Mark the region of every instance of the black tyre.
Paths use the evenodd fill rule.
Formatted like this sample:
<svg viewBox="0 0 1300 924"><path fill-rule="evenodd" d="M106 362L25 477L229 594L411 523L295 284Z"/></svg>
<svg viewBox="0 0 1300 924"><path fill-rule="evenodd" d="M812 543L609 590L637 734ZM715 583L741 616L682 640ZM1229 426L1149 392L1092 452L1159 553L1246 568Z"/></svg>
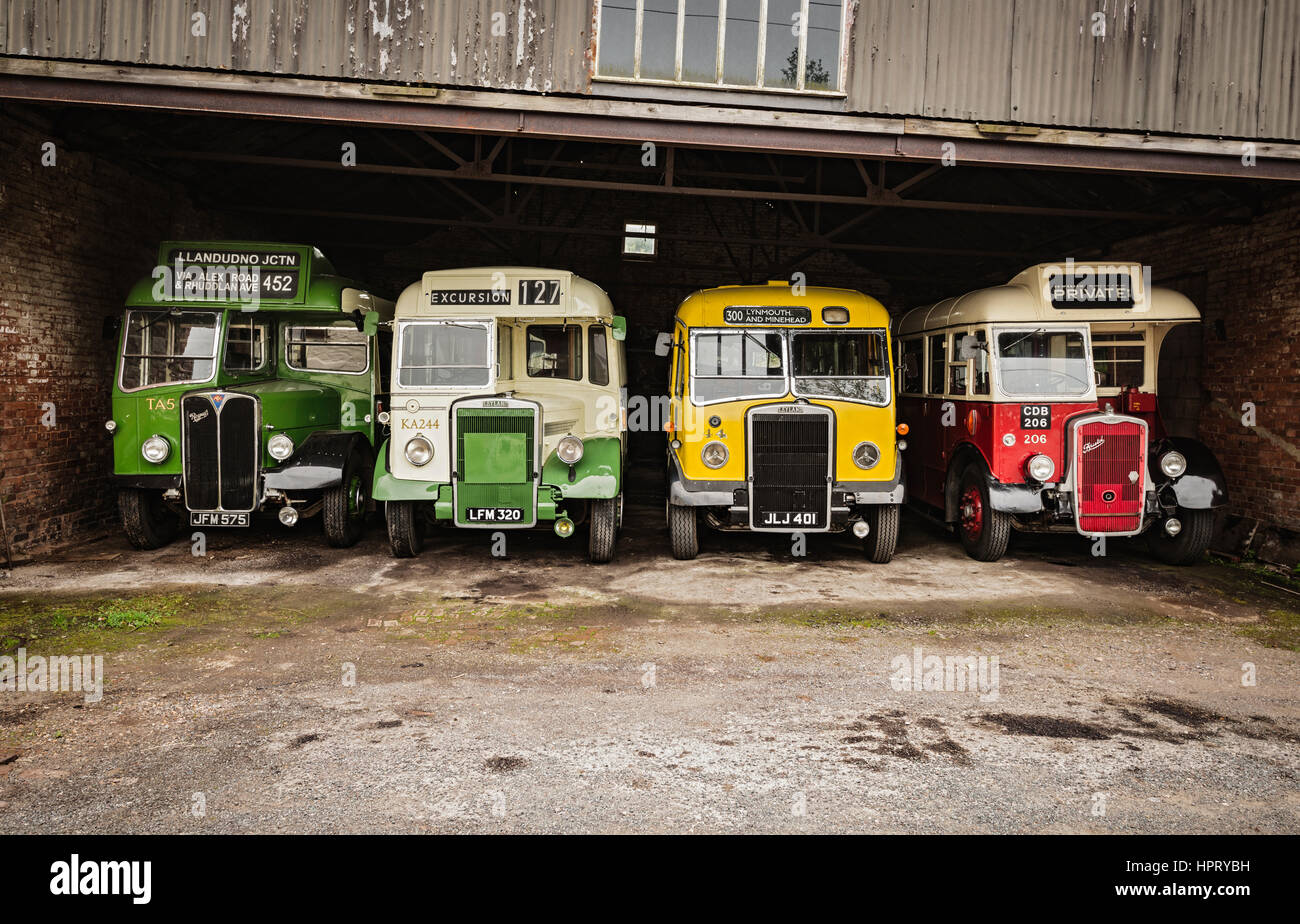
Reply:
<svg viewBox="0 0 1300 924"><path fill-rule="evenodd" d="M1199 561L1208 548L1212 537L1214 519L1212 509L1189 509L1179 507L1176 514L1183 527L1177 536L1170 537L1165 530L1163 520L1153 524L1148 531L1148 547L1153 556L1163 562L1175 565L1190 565Z"/></svg>
<svg viewBox="0 0 1300 924"><path fill-rule="evenodd" d="M322 513L324 531L329 545L336 547L352 547L364 533L365 518L368 510L373 473L372 468L364 452L355 449L350 455L343 471L341 484L324 491Z"/></svg>
<svg viewBox="0 0 1300 924"><path fill-rule="evenodd" d="M1011 530L1011 514L992 509L986 480L978 467L972 465L962 476L959 497L957 531L960 540L967 553L976 560L990 562L998 559L1006 552Z"/></svg>
<svg viewBox="0 0 1300 924"><path fill-rule="evenodd" d="M667 517L670 534L671 550L674 558L681 560L691 560L697 557L699 551L697 513L696 507L681 506L670 503L667 506Z"/></svg>
<svg viewBox="0 0 1300 924"><path fill-rule="evenodd" d="M385 506L387 528L393 555L400 558L413 557L419 553L424 543L423 523L416 501L388 501Z"/></svg>
<svg viewBox="0 0 1300 924"><path fill-rule="evenodd" d="M594 563L607 563L613 560L617 539L619 498L593 500L590 505L589 544L589 560Z"/></svg>
<svg viewBox="0 0 1300 924"><path fill-rule="evenodd" d="M179 517L162 499L157 492L136 488L121 488L118 494L118 507L123 529L130 543L137 549L148 550L163 547L174 540L179 530Z"/></svg>
<svg viewBox="0 0 1300 924"><path fill-rule="evenodd" d="M900 504L880 504L869 507L865 518L870 528L868 534L863 541L864 551L868 559L874 563L888 563L892 558L896 550L900 523Z"/></svg>

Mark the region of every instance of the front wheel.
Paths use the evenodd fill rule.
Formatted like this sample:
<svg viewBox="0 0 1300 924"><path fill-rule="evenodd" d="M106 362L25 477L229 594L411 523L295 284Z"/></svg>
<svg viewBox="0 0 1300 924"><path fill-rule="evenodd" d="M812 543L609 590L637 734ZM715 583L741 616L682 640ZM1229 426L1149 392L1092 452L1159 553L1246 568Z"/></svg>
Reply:
<svg viewBox="0 0 1300 924"><path fill-rule="evenodd" d="M179 519L156 492L138 488L128 487L118 490L118 504L120 517L123 529L130 543L137 549L148 550L160 548L174 540L179 530Z"/></svg>
<svg viewBox="0 0 1300 924"><path fill-rule="evenodd" d="M415 501L388 501L385 506L387 529L393 555L402 559L416 556L423 547L423 524Z"/></svg>
<svg viewBox="0 0 1300 924"><path fill-rule="evenodd" d="M590 505L589 545L589 560L594 563L608 563L614 558L618 528L618 509L620 498L593 500Z"/></svg>
<svg viewBox="0 0 1300 924"><path fill-rule="evenodd" d="M667 517L670 534L671 551L675 559L684 560L691 560L697 557L699 551L698 534L697 511L695 507L682 506L669 503L667 507Z"/></svg>
<svg viewBox="0 0 1300 924"><path fill-rule="evenodd" d="M1208 509L1189 509L1179 507L1176 514L1182 528L1176 536L1169 535L1162 520L1152 525L1148 532L1148 547L1153 556L1165 563L1176 565L1190 565L1198 561L1209 547L1213 530L1213 511Z"/></svg>
<svg viewBox="0 0 1300 924"><path fill-rule="evenodd" d="M1006 512L993 509L990 500L987 482L978 468L972 465L962 476L959 498L957 532L963 546L970 557L980 561L990 562L998 559L1005 553L1009 540L1011 528L1011 516Z"/></svg>
<svg viewBox="0 0 1300 924"><path fill-rule="evenodd" d="M881 504L868 507L865 518L869 528L868 534L863 541L864 551L868 559L874 563L888 563L892 558L896 549L899 531L900 517L900 504Z"/></svg>
<svg viewBox="0 0 1300 924"><path fill-rule="evenodd" d="M355 545L364 532L364 522L368 506L372 476L371 466L361 452L352 452L344 469L340 485L326 489L324 493L322 512L324 531L329 545L336 547L349 547Z"/></svg>

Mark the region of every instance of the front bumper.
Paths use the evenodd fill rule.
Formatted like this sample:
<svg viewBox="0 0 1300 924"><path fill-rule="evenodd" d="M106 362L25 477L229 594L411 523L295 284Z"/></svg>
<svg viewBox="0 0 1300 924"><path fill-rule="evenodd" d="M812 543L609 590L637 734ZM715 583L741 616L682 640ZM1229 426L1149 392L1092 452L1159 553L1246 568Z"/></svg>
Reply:
<svg viewBox="0 0 1300 924"><path fill-rule="evenodd" d="M748 507L748 483L740 481L708 481L687 479L682 473L675 455L670 451L668 455L668 498L670 503L679 506L706 507ZM834 482L832 489L832 524L836 523L836 510L843 509L846 513L854 505L901 504L905 496L901 455L898 455L894 476L889 481L863 482Z"/></svg>

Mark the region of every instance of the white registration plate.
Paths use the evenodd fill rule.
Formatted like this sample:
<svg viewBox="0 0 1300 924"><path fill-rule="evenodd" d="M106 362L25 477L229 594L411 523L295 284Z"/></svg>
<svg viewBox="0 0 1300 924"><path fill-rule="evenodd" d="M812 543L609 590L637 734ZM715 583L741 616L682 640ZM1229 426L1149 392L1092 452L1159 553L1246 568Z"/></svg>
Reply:
<svg viewBox="0 0 1300 924"><path fill-rule="evenodd" d="M250 513L195 512L190 512L190 526L241 527L246 527L250 525Z"/></svg>
<svg viewBox="0 0 1300 924"><path fill-rule="evenodd" d="M760 514L758 525L764 528L821 528L821 514L816 511L764 511Z"/></svg>
<svg viewBox="0 0 1300 924"><path fill-rule="evenodd" d="M521 523L524 518L524 512L522 508L508 507L466 507L465 521L471 523Z"/></svg>

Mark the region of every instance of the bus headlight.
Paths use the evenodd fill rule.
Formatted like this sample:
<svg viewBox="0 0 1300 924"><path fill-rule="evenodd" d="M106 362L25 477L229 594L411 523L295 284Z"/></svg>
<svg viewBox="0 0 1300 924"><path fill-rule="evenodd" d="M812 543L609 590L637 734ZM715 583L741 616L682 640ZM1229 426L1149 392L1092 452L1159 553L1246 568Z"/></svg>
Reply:
<svg viewBox="0 0 1300 924"><path fill-rule="evenodd" d="M712 469L717 469L725 465L729 458L729 452L724 443L715 440L707 443L701 450L701 459L705 465Z"/></svg>
<svg viewBox="0 0 1300 924"><path fill-rule="evenodd" d="M105 428L110 434L114 434L118 428L117 422L115 420L111 419L105 422Z"/></svg>
<svg viewBox="0 0 1300 924"><path fill-rule="evenodd" d="M289 458L294 451L295 447L291 438L285 434L280 433L273 436L268 440L267 447L267 451L272 457L278 461L283 461Z"/></svg>
<svg viewBox="0 0 1300 924"><path fill-rule="evenodd" d="M856 445L852 453L852 459L855 465L861 469L868 470L875 467L880 462L880 450L873 442L865 441Z"/></svg>
<svg viewBox="0 0 1300 924"><path fill-rule="evenodd" d="M429 440L422 436L415 436L406 443L404 450L404 454L409 463L417 467L425 465L433 458L434 452L433 447Z"/></svg>
<svg viewBox="0 0 1300 924"><path fill-rule="evenodd" d="M1186 471L1187 465L1185 456L1179 452L1175 451L1171 451L1162 455L1159 461L1160 469L1166 477L1172 478L1176 478L1180 476Z"/></svg>
<svg viewBox="0 0 1300 924"><path fill-rule="evenodd" d="M149 463L159 464L166 460L170 453L170 445L167 440L158 434L153 434L142 443L141 450L143 456Z"/></svg>
<svg viewBox="0 0 1300 924"><path fill-rule="evenodd" d="M1043 454L1036 454L1028 460L1026 467L1029 477L1036 481L1043 483L1050 481L1055 473L1055 464L1052 458Z"/></svg>
<svg viewBox="0 0 1300 924"><path fill-rule="evenodd" d="M573 465L582 459L584 452L584 443L579 437L568 435L560 439L556 447L556 455L562 462L568 465Z"/></svg>

